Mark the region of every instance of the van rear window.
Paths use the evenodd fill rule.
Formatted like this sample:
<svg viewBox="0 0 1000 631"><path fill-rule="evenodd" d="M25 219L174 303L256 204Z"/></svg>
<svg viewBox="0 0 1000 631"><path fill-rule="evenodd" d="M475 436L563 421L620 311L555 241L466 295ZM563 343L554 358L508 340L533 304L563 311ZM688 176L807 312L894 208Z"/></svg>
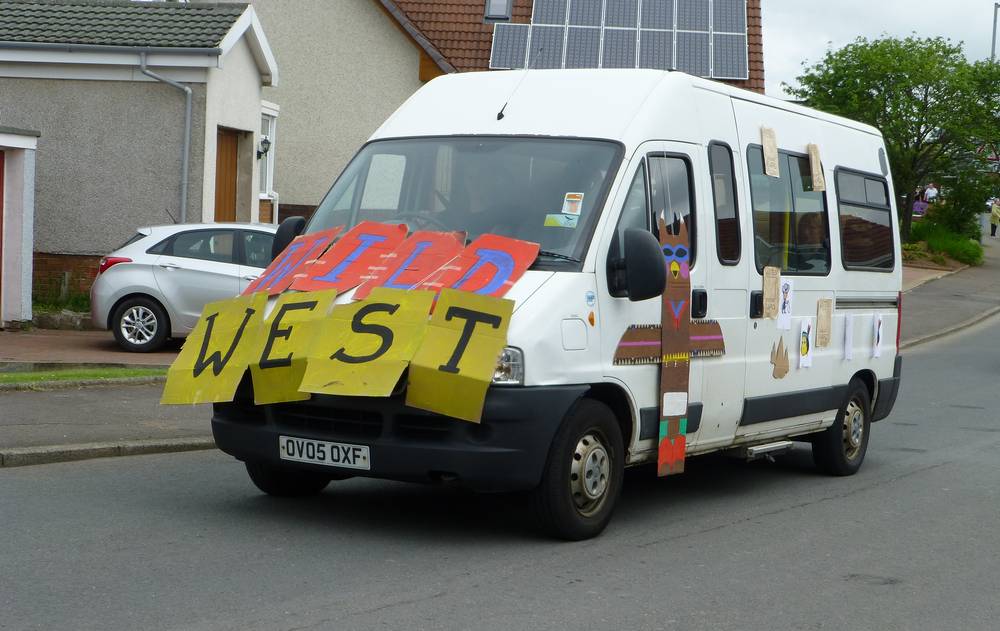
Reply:
<svg viewBox="0 0 1000 631"><path fill-rule="evenodd" d="M808 159L779 152L780 178L771 177L764 173L762 148L753 146L748 149L748 170L750 175L753 218L755 259L758 272L767 266L779 267L783 273L791 275L827 275L830 269L830 252L829 223L824 193L813 190Z"/></svg>
<svg viewBox="0 0 1000 631"><path fill-rule="evenodd" d="M891 211L886 180L878 177L855 173L838 169L836 175L840 231L844 269L888 271L894 269L894 249Z"/></svg>

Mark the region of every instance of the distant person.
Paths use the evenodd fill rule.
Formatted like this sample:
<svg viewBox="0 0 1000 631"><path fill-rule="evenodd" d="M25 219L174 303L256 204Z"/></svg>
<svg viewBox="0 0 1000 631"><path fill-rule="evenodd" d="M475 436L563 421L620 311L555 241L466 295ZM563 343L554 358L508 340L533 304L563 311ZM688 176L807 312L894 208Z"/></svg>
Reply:
<svg viewBox="0 0 1000 631"><path fill-rule="evenodd" d="M997 237L997 228L1000 223L1000 198L995 198L992 200L991 211L991 238L996 239Z"/></svg>
<svg viewBox="0 0 1000 631"><path fill-rule="evenodd" d="M924 200L929 204L933 203L938 196L939 192L937 188L933 182L926 187L924 194Z"/></svg>

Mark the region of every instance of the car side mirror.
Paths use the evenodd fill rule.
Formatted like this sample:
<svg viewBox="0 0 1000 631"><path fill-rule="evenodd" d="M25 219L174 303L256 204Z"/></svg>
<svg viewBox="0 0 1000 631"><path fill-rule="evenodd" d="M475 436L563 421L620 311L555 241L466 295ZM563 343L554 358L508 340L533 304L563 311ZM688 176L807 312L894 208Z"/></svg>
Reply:
<svg viewBox="0 0 1000 631"><path fill-rule="evenodd" d="M625 230L623 241L624 256L622 263L625 287L623 288L630 301L641 301L662 295L666 285L666 268L664 256L656 237L647 230L635 228Z"/></svg>
<svg viewBox="0 0 1000 631"><path fill-rule="evenodd" d="M274 239L272 243L271 256L272 261L293 241L295 237L302 233L306 224L305 218L300 216L292 216L283 220L276 231Z"/></svg>

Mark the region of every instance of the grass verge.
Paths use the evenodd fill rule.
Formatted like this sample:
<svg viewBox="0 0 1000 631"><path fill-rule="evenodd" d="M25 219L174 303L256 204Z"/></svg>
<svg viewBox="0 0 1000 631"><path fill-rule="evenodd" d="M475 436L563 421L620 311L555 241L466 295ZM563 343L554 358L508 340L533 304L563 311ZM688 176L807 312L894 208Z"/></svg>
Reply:
<svg viewBox="0 0 1000 631"><path fill-rule="evenodd" d="M912 245L923 241L926 245L926 249L932 254L944 255L961 263L976 266L981 265L983 261L983 249L979 243L962 235L955 233L940 225L925 220L914 224L911 230L910 241Z"/></svg>
<svg viewBox="0 0 1000 631"><path fill-rule="evenodd" d="M168 368L146 367L139 367L135 368L98 368L55 370L15 372L0 372L0 384L27 384L56 381L73 381L113 379L160 376L166 375Z"/></svg>

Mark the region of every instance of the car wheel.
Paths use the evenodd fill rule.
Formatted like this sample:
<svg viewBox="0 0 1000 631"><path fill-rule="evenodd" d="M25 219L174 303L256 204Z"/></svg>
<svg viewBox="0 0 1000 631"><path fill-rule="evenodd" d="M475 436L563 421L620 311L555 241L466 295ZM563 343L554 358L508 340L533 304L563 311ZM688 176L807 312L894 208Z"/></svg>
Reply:
<svg viewBox="0 0 1000 631"><path fill-rule="evenodd" d="M157 350L161 347L168 336L169 330L168 319L162 307L156 302L148 298L131 298L122 303L115 312L112 321L112 329L116 340L122 349L132 352L149 352Z"/></svg>
<svg viewBox="0 0 1000 631"><path fill-rule="evenodd" d="M311 472L283 468L260 462L246 462L246 468L249 476L256 487L266 494L279 497L301 497L315 495L321 492L329 484L331 477Z"/></svg>
<svg viewBox="0 0 1000 631"><path fill-rule="evenodd" d="M581 540L593 537L602 532L610 520L621 490L624 467L624 446L620 428L612 411L603 403L589 399L581 399L566 416L551 445L541 483L532 493L532 500L539 525L547 532L557 537L570 540Z"/></svg>
<svg viewBox="0 0 1000 631"><path fill-rule="evenodd" d="M871 404L868 389L862 381L855 379L849 383L847 399L839 412L833 425L815 437L812 442L813 459L818 469L830 475L843 476L851 475L857 472L861 466L866 453L869 440L871 418Z"/></svg>

